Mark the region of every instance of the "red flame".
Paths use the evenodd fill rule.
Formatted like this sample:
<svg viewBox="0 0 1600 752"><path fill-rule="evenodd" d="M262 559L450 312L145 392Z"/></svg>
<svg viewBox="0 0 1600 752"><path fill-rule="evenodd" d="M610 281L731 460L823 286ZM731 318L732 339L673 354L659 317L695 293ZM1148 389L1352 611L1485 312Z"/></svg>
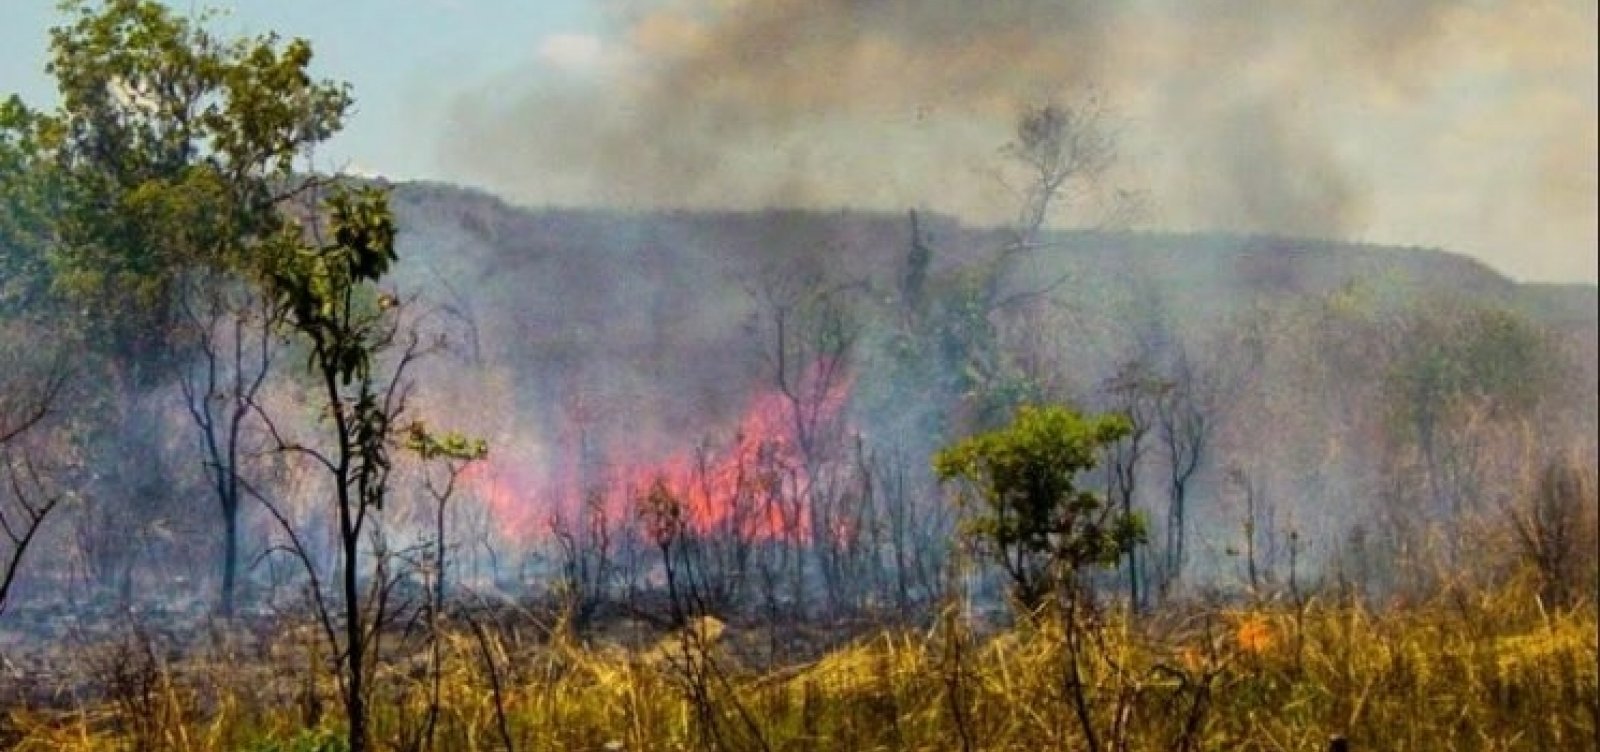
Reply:
<svg viewBox="0 0 1600 752"><path fill-rule="evenodd" d="M540 524L534 507L527 503L520 489L533 487L516 469L517 465L496 460L497 454L491 454L489 459L470 466L462 473L461 480L465 487L472 490L485 506L499 531L513 540L523 539Z"/></svg>
<svg viewBox="0 0 1600 752"><path fill-rule="evenodd" d="M601 512L610 520L625 521L638 515L636 501L660 482L680 505L685 528L697 534L723 534L748 539L801 541L810 537L811 523L804 497L810 482L808 463L815 464L820 437L835 427L850 390L850 381L837 365L824 361L813 365L790 389L767 388L754 393L726 445L680 449L654 462L626 463L618 459L642 456L644 449L629 442L588 453L602 455L594 464L605 470L585 469L580 442L575 440L546 464L546 473L534 473L500 453L467 474L466 481L485 502L501 532L513 540L526 541L548 532L558 518L572 520L589 494L598 494Z"/></svg>

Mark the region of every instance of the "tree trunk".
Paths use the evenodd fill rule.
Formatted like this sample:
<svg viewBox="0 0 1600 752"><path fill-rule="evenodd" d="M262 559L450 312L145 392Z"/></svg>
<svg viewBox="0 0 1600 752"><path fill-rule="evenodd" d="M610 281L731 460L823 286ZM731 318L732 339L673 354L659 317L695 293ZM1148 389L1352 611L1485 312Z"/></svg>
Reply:
<svg viewBox="0 0 1600 752"><path fill-rule="evenodd" d="M1129 578L1129 610L1137 614L1141 609L1140 586L1137 555L1139 543L1135 542L1127 548L1127 563ZM1133 519L1132 493L1131 489L1123 495L1122 513L1129 519Z"/></svg>
<svg viewBox="0 0 1600 752"><path fill-rule="evenodd" d="M222 511L224 519L224 547L222 567L222 579L220 597L220 612L225 617L231 617L235 614L236 598L236 587L238 564L238 518L239 506L237 496L229 497L225 496L222 501Z"/></svg>
<svg viewBox="0 0 1600 752"><path fill-rule="evenodd" d="M358 570L359 539L351 535L345 535L343 557L344 561L343 584L345 608L346 654L345 658L348 682L345 700L347 717L349 725L348 740L350 752L364 752L367 748L367 737L364 690L364 644L359 593Z"/></svg>

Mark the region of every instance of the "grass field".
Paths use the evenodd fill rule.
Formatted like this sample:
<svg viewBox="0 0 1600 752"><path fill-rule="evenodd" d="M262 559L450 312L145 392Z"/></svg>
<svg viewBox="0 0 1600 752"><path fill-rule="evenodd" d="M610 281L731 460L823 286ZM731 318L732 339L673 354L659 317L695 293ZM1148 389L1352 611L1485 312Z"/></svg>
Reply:
<svg viewBox="0 0 1600 752"><path fill-rule="evenodd" d="M1137 617L1111 612L1091 623L1054 617L976 635L953 609L929 629L870 630L812 660L775 665L753 658L762 633L705 619L696 628L627 642L574 634L508 613L490 623L451 620L439 640L407 655L396 648L377 669L372 728L382 748L460 750L1081 750L1324 750L1332 734L1345 735L1352 750L1593 750L1600 716L1596 610L1592 599L1561 613L1546 611L1527 588L1515 583L1492 591L1446 593L1426 602L1372 607L1332 598L1310 598L1300 604L1204 607ZM9 742L20 750L338 750L342 744L337 691L310 626L279 631L252 649L214 647L174 661L121 644L97 662L107 693L92 700L9 712Z"/></svg>

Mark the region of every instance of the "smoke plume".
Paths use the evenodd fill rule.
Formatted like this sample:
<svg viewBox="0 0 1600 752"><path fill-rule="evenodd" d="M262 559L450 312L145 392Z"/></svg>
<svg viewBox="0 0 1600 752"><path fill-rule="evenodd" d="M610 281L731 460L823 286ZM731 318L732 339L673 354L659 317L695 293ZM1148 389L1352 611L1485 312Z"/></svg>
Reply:
<svg viewBox="0 0 1600 752"><path fill-rule="evenodd" d="M1236 0L1105 2L1032 0L973 3L950 0L663 0L608 5L609 27L590 44L561 41L584 55L531 55L528 65L472 87L456 101L440 157L450 172L526 202L634 207L932 207L980 222L1007 220L1016 210L998 152L1021 105L1048 99L1076 102L1095 96L1116 112L1122 156L1113 184L1148 192L1148 225L1171 229L1219 229L1438 246L1469 252L1520 278L1593 280L1596 276L1596 8L1579 0L1253 3Z"/></svg>

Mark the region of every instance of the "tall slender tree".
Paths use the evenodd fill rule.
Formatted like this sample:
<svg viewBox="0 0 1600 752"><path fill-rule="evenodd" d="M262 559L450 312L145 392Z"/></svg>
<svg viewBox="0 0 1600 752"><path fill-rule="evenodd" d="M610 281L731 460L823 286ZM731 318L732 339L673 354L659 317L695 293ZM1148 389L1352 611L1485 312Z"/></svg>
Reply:
<svg viewBox="0 0 1600 752"><path fill-rule="evenodd" d="M408 390L406 371L424 349L417 330L403 326L396 301L375 287L397 258L394 248L395 228L385 194L370 190L335 193L325 205L331 232L321 233L321 216L308 221L308 243L278 261L268 280L268 290L287 312L287 324L310 348L306 368L315 381L316 406L324 418L318 440L289 440L261 410L281 452L306 459L325 474L331 491L339 556L337 601L332 608L325 603L311 558L302 548L299 555L311 578L314 600L332 649L342 663L340 687L347 715L349 750L359 752L368 748L369 663L373 658L370 631L383 614L369 612L361 587L364 579L381 578L381 572L369 571L362 554L363 536L371 531L374 516L382 511L390 493L391 450L402 442L427 454L427 440L399 429Z"/></svg>

